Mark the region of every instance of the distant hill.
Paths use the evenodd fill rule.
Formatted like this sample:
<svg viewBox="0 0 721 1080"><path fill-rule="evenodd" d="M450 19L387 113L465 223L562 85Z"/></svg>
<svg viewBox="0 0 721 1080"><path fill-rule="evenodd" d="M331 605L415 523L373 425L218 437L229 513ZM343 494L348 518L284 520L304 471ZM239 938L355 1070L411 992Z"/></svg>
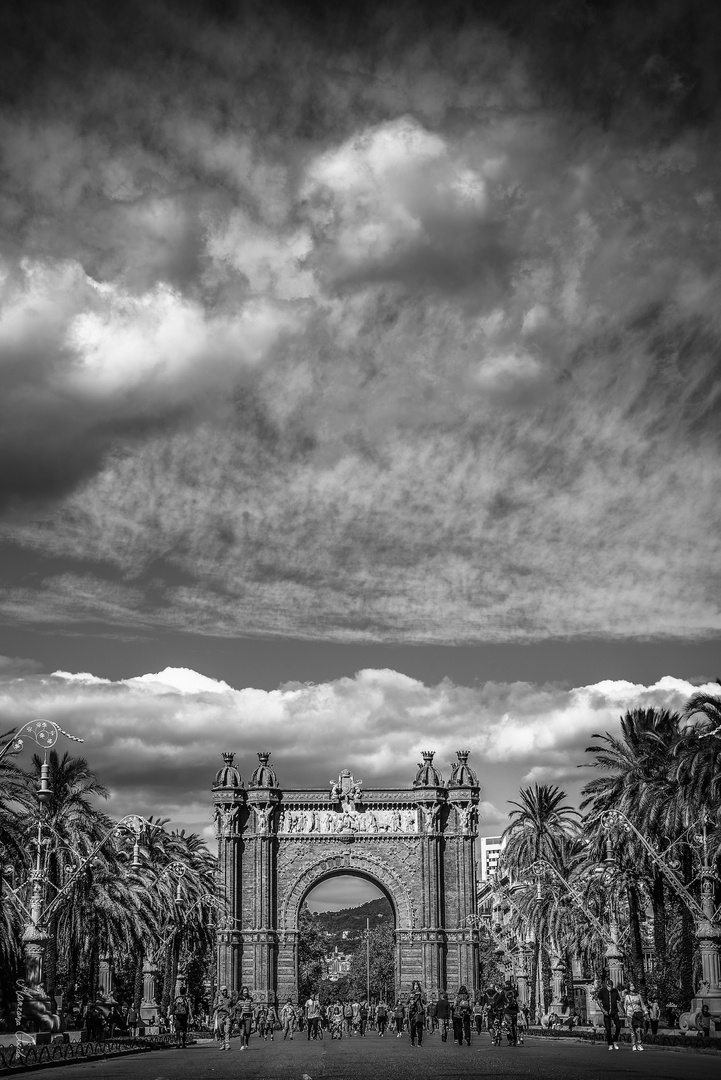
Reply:
<svg viewBox="0 0 721 1080"><path fill-rule="evenodd" d="M388 923L392 928L395 923L393 910L388 900L380 897L360 905L335 911L321 912L312 915L314 923L327 937L331 947L337 944L352 952L353 945L359 941L366 928L366 920L370 919L371 927ZM347 938L343 938L343 931L348 931Z"/></svg>

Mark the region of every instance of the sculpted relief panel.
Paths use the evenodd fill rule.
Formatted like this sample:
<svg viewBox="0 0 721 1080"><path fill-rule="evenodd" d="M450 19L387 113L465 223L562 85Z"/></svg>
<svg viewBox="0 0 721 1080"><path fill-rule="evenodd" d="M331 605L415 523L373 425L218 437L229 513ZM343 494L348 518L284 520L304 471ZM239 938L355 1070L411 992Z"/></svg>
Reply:
<svg viewBox="0 0 721 1080"><path fill-rule="evenodd" d="M332 834L355 833L418 833L416 810L399 808L387 809L367 809L361 812L351 806L346 809L287 809L281 814L278 831L282 834Z"/></svg>

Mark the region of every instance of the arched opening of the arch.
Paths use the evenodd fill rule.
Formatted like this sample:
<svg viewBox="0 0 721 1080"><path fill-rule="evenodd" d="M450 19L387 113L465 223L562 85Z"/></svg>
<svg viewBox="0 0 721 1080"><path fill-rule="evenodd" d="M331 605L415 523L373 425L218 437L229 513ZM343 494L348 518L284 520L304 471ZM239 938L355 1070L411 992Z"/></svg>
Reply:
<svg viewBox="0 0 721 1080"><path fill-rule="evenodd" d="M397 952L396 929L399 924L398 900L389 887L367 870L331 869L307 886L300 899L298 918L297 984L301 1000L312 990L319 992L323 1002L350 997L392 1003L395 997L397 982Z"/></svg>

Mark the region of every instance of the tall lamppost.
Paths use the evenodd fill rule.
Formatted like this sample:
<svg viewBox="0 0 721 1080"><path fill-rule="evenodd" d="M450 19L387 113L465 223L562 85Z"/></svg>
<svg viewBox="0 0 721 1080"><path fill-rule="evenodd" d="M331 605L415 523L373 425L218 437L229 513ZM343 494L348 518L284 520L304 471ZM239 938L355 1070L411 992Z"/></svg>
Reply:
<svg viewBox="0 0 721 1080"><path fill-rule="evenodd" d="M521 932L517 937L517 948L512 957L513 966L519 998L522 1005L530 1005L530 989L529 985L530 973L529 964L533 951L534 934L526 915L517 903L512 895L512 891L524 890L525 886L521 884L510 884L507 879L503 880L498 871L490 879L490 887L519 919Z"/></svg>
<svg viewBox="0 0 721 1080"><path fill-rule="evenodd" d="M126 815L112 826L94 846L86 857L81 859L49 902L45 902L47 878L43 859L44 839L44 825L42 817L38 820L35 863L29 877L30 891L30 907L25 909L18 897L23 885L13 890L14 899L24 908L28 921L23 935L26 957L26 985L34 990L42 985L44 960L48 939L46 927L49 920L61 905L65 896L86 868L109 840L123 831L131 831L136 835L133 847L132 867L140 867L139 840L144 829L159 827L139 815ZM41 768L41 776L38 793L41 806L45 806L53 795L49 783L49 766L45 763Z"/></svg>
<svg viewBox="0 0 721 1080"><path fill-rule="evenodd" d="M50 785L47 751L54 746L61 734L72 741L83 743L83 739L65 731L55 722L40 718L26 722L16 732L12 732L9 739L0 749L0 762L10 753L17 754L24 750L24 738L29 738L45 751L36 795L40 805L36 842L37 847L35 863L29 877L30 889L30 908L25 910L29 917L23 936L26 961L26 985L33 990L42 983L44 957L48 936L42 924L45 877L42 862L43 832L43 814L53 794ZM19 902L17 895L19 889L10 891L14 901Z"/></svg>
<svg viewBox="0 0 721 1080"><path fill-rule="evenodd" d="M695 923L695 934L700 949L702 969L701 983L691 1005L691 1011L682 1015L679 1022L682 1027L691 1028L696 1026L696 1015L705 1003L715 1020L721 1020L721 922L719 918L721 907L714 909L715 886L719 879L710 859L707 835L708 817L706 813L685 832L692 833L696 851L700 847L701 855L700 872L691 884L698 882L700 887L700 902L681 880L667 861L649 842L623 812L613 809L600 814L601 825L607 830L620 828L633 834L672 888L694 917ZM701 825L700 833L694 832Z"/></svg>
<svg viewBox="0 0 721 1080"><path fill-rule="evenodd" d="M616 987L623 982L623 954L619 944L618 926L613 911L607 928L588 908L579 892L573 888L553 864L543 858L539 858L527 870L536 879L538 891L538 899L541 899L540 890L542 877L550 875L561 885L595 929L605 944L605 955L610 976ZM613 862L609 844L605 860L608 866Z"/></svg>
<svg viewBox="0 0 721 1080"><path fill-rule="evenodd" d="M477 913L471 913L466 918L466 925L472 930L478 932L483 928L487 933L493 942L495 946L494 950L499 964L503 964L504 968L512 967L512 961L508 944L508 940L504 940L492 924L492 916L482 916ZM508 954L508 960L504 959Z"/></svg>

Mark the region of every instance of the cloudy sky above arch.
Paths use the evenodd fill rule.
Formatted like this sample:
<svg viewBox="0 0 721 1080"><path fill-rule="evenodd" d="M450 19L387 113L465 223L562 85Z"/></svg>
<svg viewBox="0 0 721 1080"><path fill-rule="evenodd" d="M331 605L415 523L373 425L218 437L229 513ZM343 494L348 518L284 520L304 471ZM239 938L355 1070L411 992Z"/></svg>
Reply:
<svg viewBox="0 0 721 1080"><path fill-rule="evenodd" d="M473 19L463 5L368 5L92 4L37 4L0 16L11 59L0 81L0 651L40 666L120 681L168 667L187 667L239 690L256 685L263 714L290 681L379 692L355 673L389 670L426 688L435 709L445 693L471 728L465 701L491 683L562 689L620 680L650 687L666 676L694 684L716 676L719 632L718 129L716 62L705 43L719 39L711 4L649 4L646 18L622 5L489 4ZM533 722L524 708L495 735L512 760L512 732L536 745ZM399 731L425 700L396 686ZM149 724L165 697L143 698ZM78 705L101 690L80 680ZM545 757L531 769L563 769ZM361 725L377 736L372 712Z"/></svg>

